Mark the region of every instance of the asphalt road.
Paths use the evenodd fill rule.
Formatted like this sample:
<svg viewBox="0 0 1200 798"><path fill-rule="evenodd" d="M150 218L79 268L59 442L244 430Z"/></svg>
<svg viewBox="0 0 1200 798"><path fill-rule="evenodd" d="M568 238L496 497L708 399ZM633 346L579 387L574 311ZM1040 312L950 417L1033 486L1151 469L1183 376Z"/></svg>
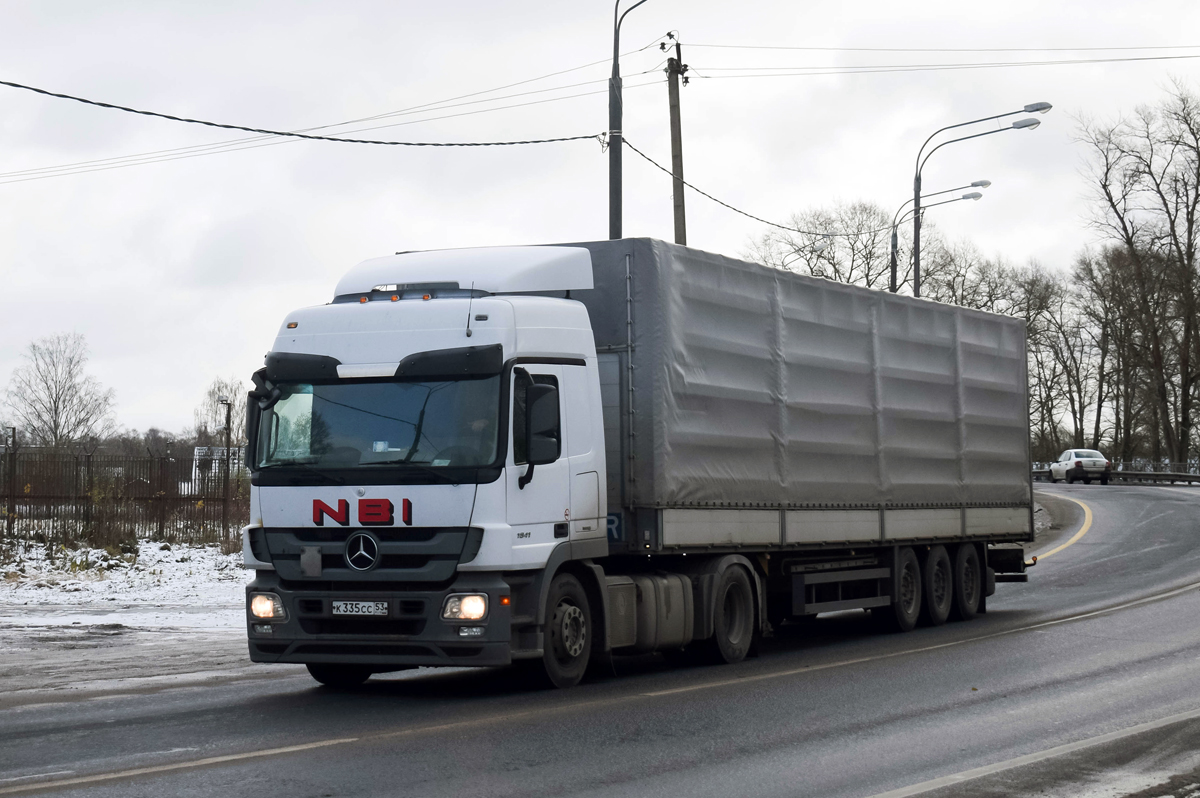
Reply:
<svg viewBox="0 0 1200 798"><path fill-rule="evenodd" d="M1028 551L1044 555L1026 584L1000 584L985 617L902 635L873 635L861 611L821 618L812 636L765 640L759 655L736 666L672 669L658 656L617 661L618 675L593 680L569 691L533 690L508 671L417 672L373 679L360 692L332 693L290 669L273 678L242 678L196 686L141 687L44 702L0 704L0 795L33 792L97 796L530 796L801 796L1188 795L1200 780L1200 489L1140 486L1039 486L1066 523Z"/></svg>

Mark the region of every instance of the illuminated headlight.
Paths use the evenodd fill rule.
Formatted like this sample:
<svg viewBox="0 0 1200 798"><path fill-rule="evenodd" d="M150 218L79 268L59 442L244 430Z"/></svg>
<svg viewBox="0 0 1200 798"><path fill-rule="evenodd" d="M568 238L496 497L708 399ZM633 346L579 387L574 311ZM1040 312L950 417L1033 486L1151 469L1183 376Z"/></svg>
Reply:
<svg viewBox="0 0 1200 798"><path fill-rule="evenodd" d="M250 604L250 613L257 618L278 621L286 621L286 612L279 596L272 593L256 593L251 595Z"/></svg>
<svg viewBox="0 0 1200 798"><path fill-rule="evenodd" d="M486 617L488 609L488 602L486 594L457 594L446 597L442 614L444 620L468 620L477 621Z"/></svg>

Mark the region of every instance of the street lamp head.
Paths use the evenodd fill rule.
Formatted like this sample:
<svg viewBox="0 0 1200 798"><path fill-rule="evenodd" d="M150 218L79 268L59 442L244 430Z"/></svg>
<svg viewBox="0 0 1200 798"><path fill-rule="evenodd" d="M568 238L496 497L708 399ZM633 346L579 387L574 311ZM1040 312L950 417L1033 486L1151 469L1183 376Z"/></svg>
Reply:
<svg viewBox="0 0 1200 798"><path fill-rule="evenodd" d="M1033 118L1023 118L1012 123L1011 127L1015 129L1028 129L1032 130L1036 128L1040 125L1040 120Z"/></svg>
<svg viewBox="0 0 1200 798"><path fill-rule="evenodd" d="M1024 106L1024 112L1029 113L1040 113L1045 114L1054 107L1049 102L1039 102Z"/></svg>
<svg viewBox="0 0 1200 798"><path fill-rule="evenodd" d="M962 195L962 199L967 200L980 200L984 195L980 192L971 192L966 194Z"/></svg>
<svg viewBox="0 0 1200 798"><path fill-rule="evenodd" d="M991 180L979 180L971 183L969 187L986 188L991 185Z"/></svg>
<svg viewBox="0 0 1200 798"><path fill-rule="evenodd" d="M218 404L225 405L231 404L229 397L225 396L219 396L217 400Z"/></svg>
<svg viewBox="0 0 1200 798"><path fill-rule="evenodd" d="M834 240L830 237L825 237L821 242L814 245L812 251L814 254L819 253L830 247Z"/></svg>

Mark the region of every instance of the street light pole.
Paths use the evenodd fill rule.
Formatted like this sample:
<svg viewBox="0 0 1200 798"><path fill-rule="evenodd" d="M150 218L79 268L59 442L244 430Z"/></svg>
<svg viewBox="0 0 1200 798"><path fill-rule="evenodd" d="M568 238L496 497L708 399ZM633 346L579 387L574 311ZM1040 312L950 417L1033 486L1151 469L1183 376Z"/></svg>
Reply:
<svg viewBox="0 0 1200 798"><path fill-rule="evenodd" d="M1019 110L973 120L943 127L930 135L923 144L917 155L913 187L914 258L913 262L914 286L914 296L920 297L920 225L922 216L921 211L921 174L924 164L928 159L928 155L922 160L922 154L925 148L935 136L945 131L983 122L990 121L1022 113L1047 113L1053 106L1048 102L1039 102L1027 105ZM947 144L1013 129L1034 129L1041 123L1030 118L1014 122L1010 127L997 129L983 133L950 140L939 145L930 151L929 155L941 147Z"/></svg>
<svg viewBox="0 0 1200 798"><path fill-rule="evenodd" d="M622 83L619 71L619 39L620 27L626 15L648 0L640 0L618 16L620 0L614 4L613 61L609 89L609 200L610 210L609 229L610 240L622 238L622 120L623 116L622 97Z"/></svg>
<svg viewBox="0 0 1200 798"><path fill-rule="evenodd" d="M908 214L901 218L901 213L910 201L906 200L897 211L893 218L891 233L890 265L891 269L890 290L893 294L898 291L897 279L898 226ZM964 200L979 200L983 196L981 192L971 192L960 197L924 206L923 210L941 205ZM986 188L990 181L977 181L970 186ZM928 194L921 198L926 198L962 189L952 189L950 190ZM915 208L908 213L915 213ZM914 296L920 296L916 292Z"/></svg>
<svg viewBox="0 0 1200 798"><path fill-rule="evenodd" d="M894 215L891 230L890 271L890 292L894 293L898 292L897 271L898 234L897 232L899 215L912 200L906 200L900 207ZM977 180L966 186L941 191L919 196L918 200L969 188L988 188L992 182L988 180Z"/></svg>

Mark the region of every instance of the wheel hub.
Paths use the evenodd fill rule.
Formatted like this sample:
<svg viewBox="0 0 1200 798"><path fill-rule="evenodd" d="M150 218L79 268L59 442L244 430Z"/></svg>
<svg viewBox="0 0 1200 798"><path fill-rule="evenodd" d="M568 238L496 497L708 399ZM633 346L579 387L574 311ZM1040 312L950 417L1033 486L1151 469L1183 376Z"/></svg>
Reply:
<svg viewBox="0 0 1200 798"><path fill-rule="evenodd" d="M559 624L559 637L563 651L569 658L575 658L581 654L585 646L586 630L583 613L580 608L572 604L561 607L561 620Z"/></svg>

